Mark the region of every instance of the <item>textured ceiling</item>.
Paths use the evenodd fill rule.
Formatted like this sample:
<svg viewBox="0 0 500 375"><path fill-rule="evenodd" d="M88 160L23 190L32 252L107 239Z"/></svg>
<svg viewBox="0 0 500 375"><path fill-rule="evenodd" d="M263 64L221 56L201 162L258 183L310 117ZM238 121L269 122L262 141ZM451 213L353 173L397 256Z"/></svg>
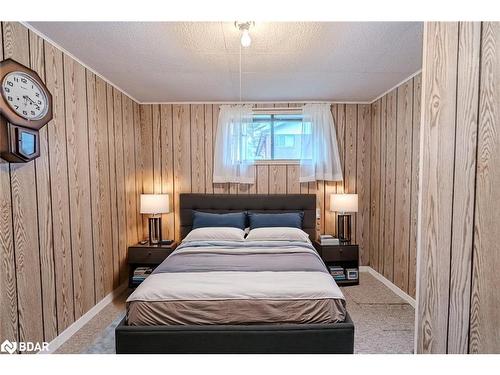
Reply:
<svg viewBox="0 0 500 375"><path fill-rule="evenodd" d="M421 68L422 40L423 24L414 22L380 22L266 23L255 24L250 31L252 42L250 48L242 48L242 99L246 101L370 101ZM141 102L239 101L239 56L240 50L239 31L229 22L30 22L31 26L69 52L85 64Z"/></svg>

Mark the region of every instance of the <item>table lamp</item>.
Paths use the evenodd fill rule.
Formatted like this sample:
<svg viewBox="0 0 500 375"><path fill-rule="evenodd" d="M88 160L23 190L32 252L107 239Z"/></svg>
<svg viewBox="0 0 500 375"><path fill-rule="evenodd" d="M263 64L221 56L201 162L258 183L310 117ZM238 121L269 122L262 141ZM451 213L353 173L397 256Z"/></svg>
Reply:
<svg viewBox="0 0 500 375"><path fill-rule="evenodd" d="M162 239L162 232L161 214L169 213L169 199L168 194L141 194L140 201L140 213L150 215L148 219L149 231L149 244L158 244Z"/></svg>
<svg viewBox="0 0 500 375"><path fill-rule="evenodd" d="M358 211L358 194L330 194L330 211L338 212L337 219L337 234L340 243L350 243L351 239L351 213L354 213Z"/></svg>

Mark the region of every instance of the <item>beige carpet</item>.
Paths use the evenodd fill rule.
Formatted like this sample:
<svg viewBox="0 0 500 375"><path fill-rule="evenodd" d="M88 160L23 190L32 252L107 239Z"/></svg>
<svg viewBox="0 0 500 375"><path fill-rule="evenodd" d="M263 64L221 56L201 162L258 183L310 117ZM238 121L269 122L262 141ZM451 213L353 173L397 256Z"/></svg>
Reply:
<svg viewBox="0 0 500 375"><path fill-rule="evenodd" d="M413 353L414 309L382 283L368 273L361 273L360 285L341 288L347 300L347 308L355 324L355 353ZM129 293L125 293L105 308L69 340L58 349L56 353L76 353L111 354L115 352L114 341L114 328L124 315L124 301Z"/></svg>
<svg viewBox="0 0 500 375"><path fill-rule="evenodd" d="M355 325L355 353L413 353L414 322L415 316L414 308L370 274L362 271L359 285L341 288L347 300L347 308Z"/></svg>

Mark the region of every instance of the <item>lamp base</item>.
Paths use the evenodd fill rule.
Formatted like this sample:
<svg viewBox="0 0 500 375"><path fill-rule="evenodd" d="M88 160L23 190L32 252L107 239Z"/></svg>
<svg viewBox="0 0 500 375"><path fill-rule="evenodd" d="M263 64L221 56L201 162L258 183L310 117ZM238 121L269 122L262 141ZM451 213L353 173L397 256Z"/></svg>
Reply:
<svg viewBox="0 0 500 375"><path fill-rule="evenodd" d="M162 238L162 221L160 216L154 216L149 218L148 217L149 233L149 242L152 246L153 245L159 244Z"/></svg>
<svg viewBox="0 0 500 375"><path fill-rule="evenodd" d="M349 244L351 241L351 215L347 214L338 214L337 219L337 235L341 244Z"/></svg>

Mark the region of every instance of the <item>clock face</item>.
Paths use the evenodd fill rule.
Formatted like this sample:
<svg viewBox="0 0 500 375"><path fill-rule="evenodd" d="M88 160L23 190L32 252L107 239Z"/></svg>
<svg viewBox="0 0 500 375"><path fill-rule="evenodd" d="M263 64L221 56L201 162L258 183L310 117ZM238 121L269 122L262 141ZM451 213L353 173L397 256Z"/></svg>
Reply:
<svg viewBox="0 0 500 375"><path fill-rule="evenodd" d="M24 72L14 71L6 75L2 83L2 94L5 100L13 111L23 118L30 120L38 120L44 117L48 111L48 99L44 90L36 80Z"/></svg>

